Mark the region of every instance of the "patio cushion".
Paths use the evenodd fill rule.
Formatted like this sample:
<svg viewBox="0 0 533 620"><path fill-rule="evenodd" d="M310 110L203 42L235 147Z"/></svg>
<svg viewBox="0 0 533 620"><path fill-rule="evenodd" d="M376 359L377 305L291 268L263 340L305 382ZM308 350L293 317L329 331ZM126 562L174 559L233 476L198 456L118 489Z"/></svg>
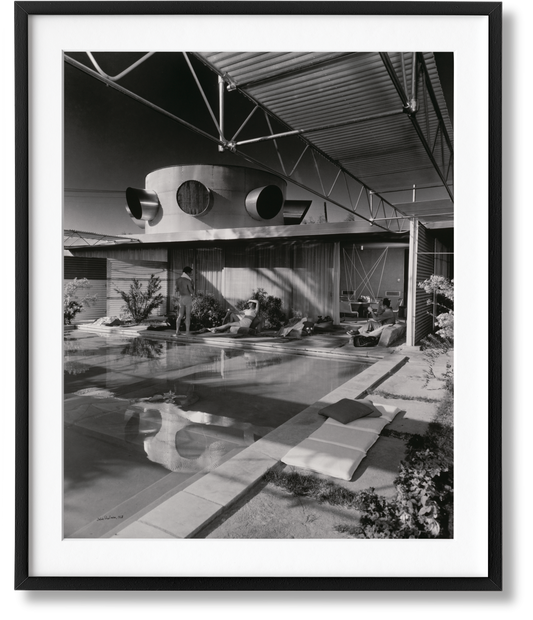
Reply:
<svg viewBox="0 0 533 620"><path fill-rule="evenodd" d="M374 402L374 406L381 412L381 417L391 422L392 422L397 414L400 413L401 409L397 407L392 405L388 405Z"/></svg>
<svg viewBox="0 0 533 620"><path fill-rule="evenodd" d="M366 453L377 440L379 435L374 432L351 428L345 425L340 427L338 426L323 424L320 428L309 436L309 439L330 443L340 446L361 451Z"/></svg>
<svg viewBox="0 0 533 620"><path fill-rule="evenodd" d="M380 413L380 417L371 417L364 415L348 422L343 422L329 417L321 427L304 440L290 450L281 460L284 464L311 470L326 475L346 480L350 480L367 452L378 439L380 431L401 411L397 407L372 403L376 410ZM356 408L360 413L363 407L368 408L367 402L358 402L348 399L342 399L347 402L340 401L322 410L322 416L325 410L339 408L343 411L353 412Z"/></svg>
<svg viewBox="0 0 533 620"><path fill-rule="evenodd" d="M326 407L318 412L321 416L334 419L344 424L351 422L375 412L372 404L345 398L333 404Z"/></svg>
<svg viewBox="0 0 533 620"><path fill-rule="evenodd" d="M346 480L350 480L353 474L365 456L365 453L359 450L317 440L309 437L293 448L284 456L282 460L285 464L306 469L337 478Z"/></svg>
<svg viewBox="0 0 533 620"><path fill-rule="evenodd" d="M333 419L329 418L326 420L325 425L337 426L344 429L351 429L371 432L379 435L381 431L389 422L388 420L381 417L379 418L371 418L367 416L358 420L349 423L345 425Z"/></svg>

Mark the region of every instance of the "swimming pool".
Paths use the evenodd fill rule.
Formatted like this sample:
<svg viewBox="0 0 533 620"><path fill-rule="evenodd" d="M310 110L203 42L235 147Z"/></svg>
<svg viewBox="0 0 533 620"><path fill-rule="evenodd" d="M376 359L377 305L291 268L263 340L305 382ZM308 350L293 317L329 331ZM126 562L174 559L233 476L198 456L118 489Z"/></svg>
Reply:
<svg viewBox="0 0 533 620"><path fill-rule="evenodd" d="M205 345L96 335L76 330L65 335L64 343L64 537L97 537L119 522L153 505L217 466L368 367L367 363L275 352L254 351Z"/></svg>

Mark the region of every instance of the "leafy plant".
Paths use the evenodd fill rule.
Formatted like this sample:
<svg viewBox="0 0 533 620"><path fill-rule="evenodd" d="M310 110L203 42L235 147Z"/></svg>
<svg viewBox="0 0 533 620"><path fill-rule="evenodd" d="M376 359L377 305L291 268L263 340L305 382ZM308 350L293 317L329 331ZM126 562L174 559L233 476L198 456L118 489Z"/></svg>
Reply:
<svg viewBox="0 0 533 620"><path fill-rule="evenodd" d="M220 302L213 296L209 294L198 294L193 297L191 313L191 329L195 330L203 328L208 328L221 325L223 319L225 315L225 311Z"/></svg>
<svg viewBox="0 0 533 620"><path fill-rule="evenodd" d="M389 499L377 496L372 488L359 495L363 511L357 535L364 538L449 538L453 536L453 395L448 391L438 407L437 412L424 435L412 435L407 442L405 460L400 464L398 477L395 479L396 497Z"/></svg>
<svg viewBox="0 0 533 620"><path fill-rule="evenodd" d="M97 295L90 296L88 294L80 300L78 299L76 294L79 289L88 289L92 286L86 277L80 280L76 278L71 282L67 283L64 287L63 299L64 315L64 325L70 325L72 321L85 307L89 307L97 301Z"/></svg>
<svg viewBox="0 0 533 620"><path fill-rule="evenodd" d="M138 324L147 319L151 312L162 305L164 300L163 296L159 292L161 289L161 279L152 274L148 282L146 290L143 290L143 284L135 277L130 285L129 292L125 292L116 287L113 288L122 298L125 303L125 310L130 313L134 323Z"/></svg>
<svg viewBox="0 0 533 620"><path fill-rule="evenodd" d="M149 359L147 360L155 360L161 357L165 348L162 343L155 342L141 338L134 338L124 346L121 352L122 356L130 356Z"/></svg>
<svg viewBox="0 0 533 620"><path fill-rule="evenodd" d="M213 295L200 293L193 296L191 311L191 320L190 329L194 331L221 325L225 315L225 311L222 305ZM175 329L175 323L177 319L179 303L179 297L173 297L172 299L174 306L174 313L168 316L167 320L171 327ZM184 318L181 322L184 323Z"/></svg>
<svg viewBox="0 0 533 620"><path fill-rule="evenodd" d="M304 219L303 224L318 224L327 223L327 221L326 217L322 214L321 214L316 218L312 217L308 217Z"/></svg>
<svg viewBox="0 0 533 620"><path fill-rule="evenodd" d="M437 314L430 312L437 327L436 334L448 342L453 342L454 332L454 313L453 309L454 295L454 281L442 276L432 275L430 278L418 284L419 288L424 289L426 293L434 295L436 302L437 310ZM433 299L428 299L426 304L433 305Z"/></svg>

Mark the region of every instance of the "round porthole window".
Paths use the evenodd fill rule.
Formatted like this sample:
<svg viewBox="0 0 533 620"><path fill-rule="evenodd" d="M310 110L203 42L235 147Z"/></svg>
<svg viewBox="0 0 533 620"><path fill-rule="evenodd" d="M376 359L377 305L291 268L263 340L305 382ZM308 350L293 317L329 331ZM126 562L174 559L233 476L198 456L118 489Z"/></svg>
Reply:
<svg viewBox="0 0 533 620"><path fill-rule="evenodd" d="M189 215L196 216L201 216L206 214L210 209L212 205L212 193L210 189L200 182L195 180L189 180L181 184L177 191L176 197L178 205L183 212Z"/></svg>
<svg viewBox="0 0 533 620"><path fill-rule="evenodd" d="M245 206L248 213L251 217L257 220L270 220L278 215L282 208L284 200L282 191L277 185L268 185L268 186L257 188L249 192L245 200Z"/></svg>

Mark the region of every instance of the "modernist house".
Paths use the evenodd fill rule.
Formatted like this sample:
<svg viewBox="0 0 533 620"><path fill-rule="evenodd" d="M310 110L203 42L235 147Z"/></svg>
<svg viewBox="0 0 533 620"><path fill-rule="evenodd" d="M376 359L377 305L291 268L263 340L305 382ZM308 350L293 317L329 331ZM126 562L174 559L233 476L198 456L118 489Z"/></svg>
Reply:
<svg viewBox="0 0 533 620"><path fill-rule="evenodd" d="M393 54L237 54L194 54L194 58L208 66L219 85L218 148L237 154L236 165L209 163L174 165L146 172L145 186L124 188L125 218L131 218L141 229L137 235L117 236L65 231L65 279L88 277L99 297L100 304L79 314L79 321L119 313L122 302L113 287L125 288L132 277L147 279L153 273L161 277L167 302L160 312L171 310L175 281L184 265L193 265L196 291L211 294L229 307L251 295L253 289L262 288L281 299L286 314L297 312L313 317L330 315L337 325L343 316L356 314L360 295L375 301L388 296L407 324L407 344L415 344L433 329L425 292L416 285L434 273L453 278L453 133L433 53ZM231 140L224 136L224 92L238 90L251 100L257 111L287 128L284 132L271 133L238 142L239 129ZM347 221L304 223L311 202L288 195L295 185L308 190L314 198L346 211ZM248 144L273 141L280 156L280 170L275 170L245 150ZM283 162L283 139L296 139L304 150L291 172ZM67 62L109 86L116 84L102 73L66 56ZM297 175L306 158L315 165L311 182ZM427 197L434 188L441 198L417 199L422 194Z"/></svg>

